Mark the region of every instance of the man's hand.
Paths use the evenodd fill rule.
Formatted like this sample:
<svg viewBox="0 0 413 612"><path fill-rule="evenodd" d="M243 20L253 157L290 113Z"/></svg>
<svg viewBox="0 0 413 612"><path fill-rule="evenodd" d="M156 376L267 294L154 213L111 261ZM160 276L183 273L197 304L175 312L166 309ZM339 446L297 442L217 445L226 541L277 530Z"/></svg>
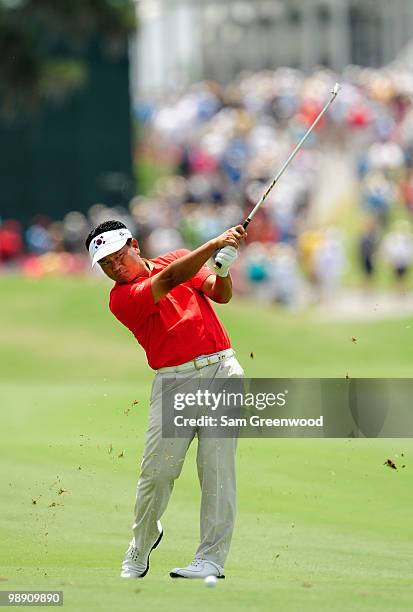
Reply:
<svg viewBox="0 0 413 612"><path fill-rule="evenodd" d="M215 263L219 262L220 266L216 269L215 274L221 277L228 277L229 269L232 264L236 259L238 255L238 249L233 246L226 246L220 249L215 259Z"/></svg>
<svg viewBox="0 0 413 612"><path fill-rule="evenodd" d="M216 275L222 277L227 277L229 272L230 267L237 257L238 253L238 248L242 239L246 239L247 233L241 224L232 228L231 228L215 239L216 242L219 246L219 251L215 258L215 266L214 266Z"/></svg>
<svg viewBox="0 0 413 612"><path fill-rule="evenodd" d="M231 246L235 248L238 248L242 240L246 238L247 234L246 230L244 229L242 225L238 225L227 230L222 234L213 240L216 249L218 250L223 248L227 246Z"/></svg>

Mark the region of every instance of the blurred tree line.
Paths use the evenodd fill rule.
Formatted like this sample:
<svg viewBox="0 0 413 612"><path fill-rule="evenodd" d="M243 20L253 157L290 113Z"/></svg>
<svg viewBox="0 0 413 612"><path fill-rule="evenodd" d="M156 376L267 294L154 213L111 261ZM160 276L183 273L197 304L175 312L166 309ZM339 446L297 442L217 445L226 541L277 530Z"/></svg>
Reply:
<svg viewBox="0 0 413 612"><path fill-rule="evenodd" d="M37 111L47 100L61 101L71 92L82 87L88 80L88 65L84 58L85 49L98 38L103 53L110 59L124 54L129 35L135 27L136 21L133 0L0 0L0 115L9 120L22 113Z"/></svg>
<svg viewBox="0 0 413 612"><path fill-rule="evenodd" d="M93 203L102 202L111 205L126 206L134 190L129 82L129 36L136 26L134 0L0 0L0 160L0 219L15 218L27 225L38 213L59 221L70 210L86 211Z"/></svg>

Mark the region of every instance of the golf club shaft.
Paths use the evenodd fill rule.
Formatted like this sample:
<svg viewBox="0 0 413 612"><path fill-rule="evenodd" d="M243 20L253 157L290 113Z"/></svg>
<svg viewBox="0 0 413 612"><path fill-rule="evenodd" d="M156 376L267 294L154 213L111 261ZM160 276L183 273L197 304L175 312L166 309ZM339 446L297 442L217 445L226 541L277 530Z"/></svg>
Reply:
<svg viewBox="0 0 413 612"><path fill-rule="evenodd" d="M314 121L303 136L290 155L278 172L277 174L269 186L242 225L246 229L258 210L261 206L282 175L297 153L309 135L335 99L339 90L339 84L336 83L331 93L331 97L330 98ZM221 262L216 262L214 267L218 269L222 267Z"/></svg>

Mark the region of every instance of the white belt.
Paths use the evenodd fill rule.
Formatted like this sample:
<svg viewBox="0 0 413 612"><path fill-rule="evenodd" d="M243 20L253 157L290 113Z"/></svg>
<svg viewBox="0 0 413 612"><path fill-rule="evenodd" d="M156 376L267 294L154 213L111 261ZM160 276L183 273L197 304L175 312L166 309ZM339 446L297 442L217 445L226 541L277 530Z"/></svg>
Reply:
<svg viewBox="0 0 413 612"><path fill-rule="evenodd" d="M156 373L176 372L180 372L192 369L200 369L209 365L217 363L235 355L235 351L232 349L227 349L222 351L208 355L202 355L182 364L176 366L164 367L157 370Z"/></svg>

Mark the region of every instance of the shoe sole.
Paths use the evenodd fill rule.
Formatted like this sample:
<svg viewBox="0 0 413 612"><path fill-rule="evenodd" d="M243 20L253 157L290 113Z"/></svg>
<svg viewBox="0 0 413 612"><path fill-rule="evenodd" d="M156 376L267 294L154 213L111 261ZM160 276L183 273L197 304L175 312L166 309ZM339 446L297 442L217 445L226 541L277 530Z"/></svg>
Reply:
<svg viewBox="0 0 413 612"><path fill-rule="evenodd" d="M204 577L198 577L200 578L194 577L183 576L174 572L170 572L170 577L174 579L180 578L183 579L187 579L191 580L196 579L204 579ZM221 575L219 576L214 576L218 579L225 579L225 575Z"/></svg>
<svg viewBox="0 0 413 612"><path fill-rule="evenodd" d="M158 538L152 547L149 553L148 558L147 565L145 571L139 576L137 577L141 578L144 578L148 572L149 570L149 558L152 551L157 548L161 541L163 536L163 530L162 530L159 535Z"/></svg>

